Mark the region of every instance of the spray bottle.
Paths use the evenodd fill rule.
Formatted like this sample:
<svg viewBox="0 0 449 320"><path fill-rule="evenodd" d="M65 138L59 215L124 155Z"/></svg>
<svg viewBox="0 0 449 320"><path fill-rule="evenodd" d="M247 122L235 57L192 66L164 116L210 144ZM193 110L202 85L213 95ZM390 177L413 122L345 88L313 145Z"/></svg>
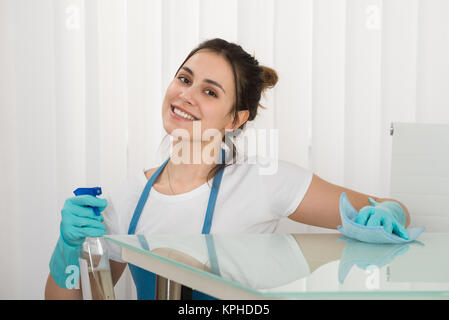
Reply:
<svg viewBox="0 0 449 320"><path fill-rule="evenodd" d="M104 240L99 237L87 237L80 252L79 263L80 267L81 285L84 300L114 300L115 297L109 262L109 258ZM75 196L84 195L88 195L97 196L102 194L101 187L95 187L93 188L79 188L74 191ZM95 215L99 216L100 213L97 207L93 207Z"/></svg>

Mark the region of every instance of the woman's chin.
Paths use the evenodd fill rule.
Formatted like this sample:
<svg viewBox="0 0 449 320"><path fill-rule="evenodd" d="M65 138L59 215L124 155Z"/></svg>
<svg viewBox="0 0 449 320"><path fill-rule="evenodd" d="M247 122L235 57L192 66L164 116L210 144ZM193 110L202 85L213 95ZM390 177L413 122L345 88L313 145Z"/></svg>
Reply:
<svg viewBox="0 0 449 320"><path fill-rule="evenodd" d="M192 136L192 134L189 129L181 127L182 126L164 125L164 128L165 132L174 138L180 138L190 140Z"/></svg>

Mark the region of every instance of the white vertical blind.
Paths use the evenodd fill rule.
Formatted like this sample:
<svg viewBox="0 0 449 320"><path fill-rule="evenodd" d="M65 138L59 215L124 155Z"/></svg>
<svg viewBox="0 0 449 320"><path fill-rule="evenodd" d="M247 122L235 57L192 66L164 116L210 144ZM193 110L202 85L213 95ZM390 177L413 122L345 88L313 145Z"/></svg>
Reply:
<svg viewBox="0 0 449 320"><path fill-rule="evenodd" d="M3 43L0 44L0 69L2 74L7 76L0 76L0 140L1 144L0 161L0 209L0 249L4 257L8 257L8 263L0 263L0 270L2 285L0 292L0 299L20 297L20 291L19 287L21 274L19 268L21 261L18 253L20 250L20 244L16 242L20 231L21 220L18 211L19 200L18 189L19 182L16 178L17 172L19 167L16 159L18 147L16 141L17 129L18 125L16 107L17 100L15 95L16 89L15 58L15 29L13 24L14 18L14 11L12 6L4 1L0 1L0 38Z"/></svg>
<svg viewBox="0 0 449 320"><path fill-rule="evenodd" d="M312 50L313 54L312 63L312 138L311 155L312 159L310 166L315 173L333 183L342 184L344 177L344 157L345 95L345 69L346 65L345 56L345 43L346 34L345 30L346 16L346 1L318 0L313 2L313 39Z"/></svg>
<svg viewBox="0 0 449 320"><path fill-rule="evenodd" d="M344 110L344 168L343 172L344 176L343 184L350 188L360 189L369 194L377 194L379 190L379 167L382 156L379 152L380 148L380 139L382 135L380 131L381 99L381 35L382 1L362 0L348 0L346 15L346 45L344 58L346 62Z"/></svg>
<svg viewBox="0 0 449 320"><path fill-rule="evenodd" d="M381 97L382 101L381 106L380 139L380 145L379 156L381 154L379 175L380 183L380 196L389 195L392 139L385 133L389 131L391 123L396 121L411 122L419 122L424 120L416 117L417 99L417 57L419 44L418 39L418 0L410 0L405 4L403 0L383 1L382 22L382 44Z"/></svg>
<svg viewBox="0 0 449 320"><path fill-rule="evenodd" d="M279 157L308 167L312 166L309 160L309 149L311 145L312 131L311 115L312 109L312 71L313 11L313 0L304 1L287 0L276 2L275 10L274 61L273 65L278 73L279 81L276 87L276 95L273 105L266 105L275 111L275 128L282 128L279 133L279 138L282 142L279 146Z"/></svg>
<svg viewBox="0 0 449 320"><path fill-rule="evenodd" d="M223 0L199 0L199 40L201 41L213 38L221 38L226 39L231 42L237 41L238 37L238 23L240 7L237 5L242 2L238 0L221 1Z"/></svg>
<svg viewBox="0 0 449 320"><path fill-rule="evenodd" d="M238 37L237 41L247 52L255 56L260 64L273 67L274 61L274 45L273 41L274 29L274 0L247 0L245 1L238 1L238 29L237 31ZM250 127L270 129L274 127L275 112L274 103L274 90L266 92L265 98L263 96L260 103L268 109L258 109L258 115Z"/></svg>
<svg viewBox="0 0 449 320"><path fill-rule="evenodd" d="M261 102L266 108L248 128L279 130L279 158L311 169L325 180L377 196L388 196L391 138L388 133L391 121L449 123L449 92L446 88L449 79L449 24L445 14L449 9L447 0L225 0L131 0L0 0L0 124L2 148L0 177L1 197L0 251L10 254L10 265L2 266L0 298L41 298L48 271L48 262L57 238L61 207L76 187L84 185L101 185L106 193L135 171L156 166L158 162L157 150L164 135L161 119L161 103L168 85L187 54L203 40L218 37L240 44L263 64L274 68L280 76L279 83Z"/></svg>
<svg viewBox="0 0 449 320"><path fill-rule="evenodd" d="M1 40L0 52L11 46L12 54L6 64L12 63L12 69L0 70L1 83L15 81L12 86L13 92L6 92L4 87L0 88L6 99L0 98L0 127L6 126L14 131L1 138L1 154L8 162L2 164L0 182L5 189L14 188L6 199L2 193L0 202L13 202L14 211L0 211L5 223L0 226L0 235L5 233L11 237L2 240L0 251L11 254L2 258L2 263L8 270L1 275L2 284L0 296L13 298L2 288L12 288L18 298L32 298L37 296L48 271L48 265L50 250L49 243L54 242L59 224L56 219L57 207L53 201L58 195L58 182L55 175L58 170L55 150L57 142L56 132L55 87L55 72L54 17L54 5L49 1L42 1L39 6L28 6L28 1L14 1L14 6L5 11L11 15L7 20L12 24L7 29L11 33L7 38L12 41L6 43ZM12 109L5 114L14 113L13 117L2 117L5 109ZM2 146L13 145L10 155ZM7 125L8 120L16 120L15 124ZM18 274L18 278L10 278L10 269L12 275ZM12 235L8 229L15 230ZM1 16L6 13L2 9ZM16 170L9 173L10 168ZM3 173L8 179L4 180Z"/></svg>
<svg viewBox="0 0 449 320"><path fill-rule="evenodd" d="M427 1L419 0L418 15L419 26L418 31L417 62L417 117L420 121L427 122L434 122L439 123L448 121L448 100L449 62L448 58L449 48L449 30L447 18L447 14L449 11L449 2L444 0L439 0Z"/></svg>
<svg viewBox="0 0 449 320"><path fill-rule="evenodd" d="M99 82L98 93L98 106L99 120L93 134L99 134L100 165L97 169L100 173L100 181L105 188L112 186L118 177L126 176L127 170L128 114L128 88L130 84L127 81L127 57L128 53L127 32L127 2L120 0L99 0L97 8L98 44L98 67Z"/></svg>

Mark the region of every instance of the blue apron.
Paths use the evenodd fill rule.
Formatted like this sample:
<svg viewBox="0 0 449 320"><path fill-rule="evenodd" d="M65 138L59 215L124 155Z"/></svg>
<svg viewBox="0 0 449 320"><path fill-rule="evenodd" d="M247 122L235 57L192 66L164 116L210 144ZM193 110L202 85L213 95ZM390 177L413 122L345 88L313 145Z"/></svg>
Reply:
<svg viewBox="0 0 449 320"><path fill-rule="evenodd" d="M128 264L137 290L137 298L140 300L154 300L156 296L156 275L153 273L131 264ZM169 157L155 172L148 181L141 195L130 223L128 233L129 235L134 234L143 209L153 184L168 162L170 158ZM202 230L202 234L208 235L210 231L216 200L220 186L224 169L221 169L215 176L213 182ZM212 264L212 271L219 274L218 266L215 253L215 249L212 241L212 237L206 236L206 242ZM192 299L205 300L214 298L198 291L194 290L192 292ZM225 160L225 152L222 148L220 158L220 164L224 158ZM144 240L145 249L149 250L148 246ZM142 242L141 238L138 240Z"/></svg>

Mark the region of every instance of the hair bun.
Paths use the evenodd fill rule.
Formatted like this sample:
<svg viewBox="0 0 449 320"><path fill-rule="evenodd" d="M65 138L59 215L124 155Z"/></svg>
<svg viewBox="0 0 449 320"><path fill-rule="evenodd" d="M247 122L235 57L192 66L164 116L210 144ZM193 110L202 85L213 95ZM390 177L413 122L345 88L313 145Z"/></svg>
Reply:
<svg viewBox="0 0 449 320"><path fill-rule="evenodd" d="M266 89L273 88L276 84L278 81L278 77L277 73L274 69L264 66L261 65L260 67L262 71L261 73L261 77L263 81L262 88L262 92L266 90Z"/></svg>

